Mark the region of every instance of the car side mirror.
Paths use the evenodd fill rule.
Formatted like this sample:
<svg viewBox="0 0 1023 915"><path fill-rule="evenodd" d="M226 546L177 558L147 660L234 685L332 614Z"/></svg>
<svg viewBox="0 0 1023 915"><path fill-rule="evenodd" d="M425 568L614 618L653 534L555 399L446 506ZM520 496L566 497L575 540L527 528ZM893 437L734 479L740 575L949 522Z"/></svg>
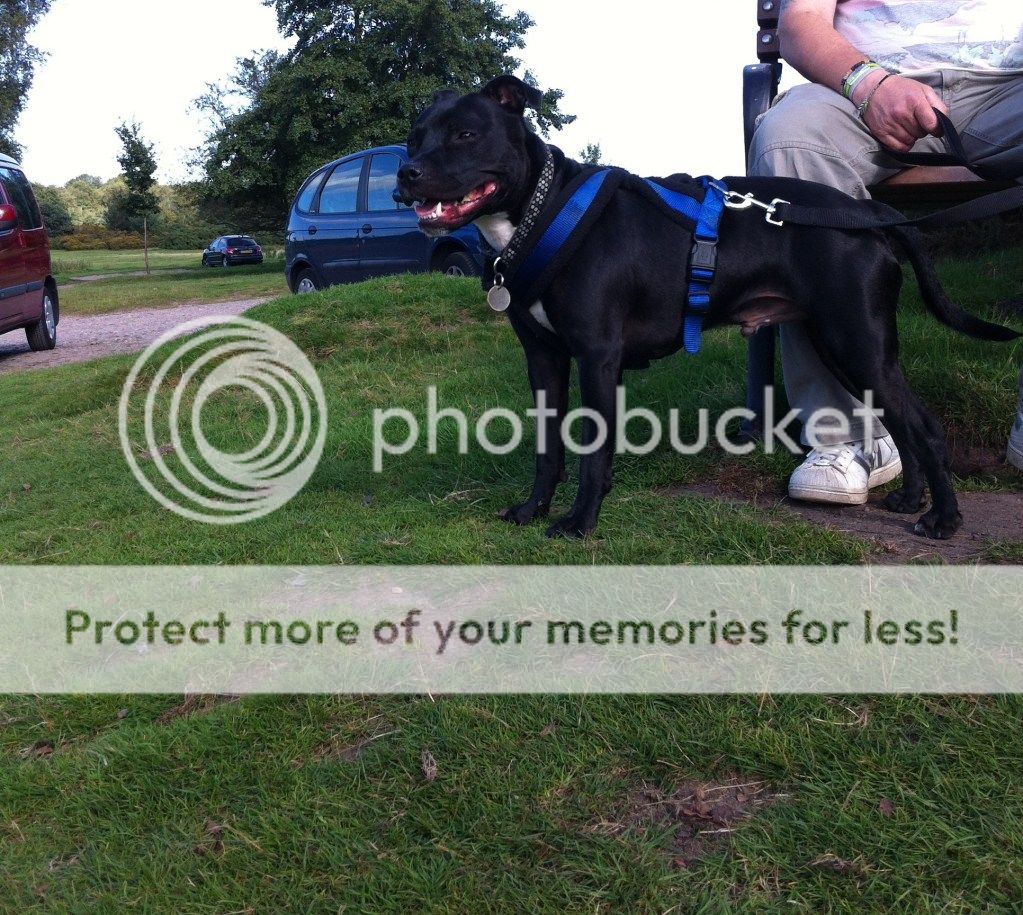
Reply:
<svg viewBox="0 0 1023 915"><path fill-rule="evenodd" d="M19 222L17 212L12 205L0 205L0 232L7 232L16 228Z"/></svg>

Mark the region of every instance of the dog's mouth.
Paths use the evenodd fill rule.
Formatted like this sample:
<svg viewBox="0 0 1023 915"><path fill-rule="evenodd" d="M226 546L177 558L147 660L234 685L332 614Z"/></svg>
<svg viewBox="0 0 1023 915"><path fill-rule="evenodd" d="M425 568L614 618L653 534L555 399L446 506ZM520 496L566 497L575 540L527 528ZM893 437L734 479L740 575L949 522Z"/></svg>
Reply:
<svg viewBox="0 0 1023 915"><path fill-rule="evenodd" d="M451 201L425 199L416 202L415 211L423 228L438 230L451 230L459 228L471 221L498 192L499 185L492 181L481 185L468 193L459 200Z"/></svg>

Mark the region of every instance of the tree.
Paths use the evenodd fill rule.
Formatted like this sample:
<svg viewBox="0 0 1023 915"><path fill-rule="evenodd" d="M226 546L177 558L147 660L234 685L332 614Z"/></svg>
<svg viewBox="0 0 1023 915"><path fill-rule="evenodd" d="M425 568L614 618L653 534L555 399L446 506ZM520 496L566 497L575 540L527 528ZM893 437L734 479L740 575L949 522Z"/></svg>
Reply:
<svg viewBox="0 0 1023 915"><path fill-rule="evenodd" d="M0 152L19 158L23 149L15 141L13 135L14 128L24 108L37 65L43 60L43 54L26 40L28 34L49 9L51 0L0 0Z"/></svg>
<svg viewBox="0 0 1023 915"><path fill-rule="evenodd" d="M124 213L124 221L129 224L129 231L138 231L141 226L144 238L144 252L146 273L150 273L149 254L148 221L159 212L159 202L153 190L156 183L155 174L157 166L153 146L142 138L140 126L135 122L129 125L124 123L114 129L123 145L123 151L117 160L121 167L125 184L124 197L112 198L107 210L108 227L111 220L111 208L116 204Z"/></svg>
<svg viewBox="0 0 1023 915"><path fill-rule="evenodd" d="M71 214L62 196L60 189L54 187L37 185L33 184L33 190L50 236L57 237L72 233L74 226Z"/></svg>
<svg viewBox="0 0 1023 915"><path fill-rule="evenodd" d="M589 143L579 154L580 161L586 164L598 166L605 164L602 161L603 153L600 144Z"/></svg>
<svg viewBox="0 0 1023 915"><path fill-rule="evenodd" d="M143 139L139 125L133 122L113 128L124 148L118 160L125 183L124 198L118 203L129 222L135 225L126 227L130 231L138 231L142 226L142 222L160 210L160 203L152 190L157 180L157 157L153 156L152 145Z"/></svg>
<svg viewBox="0 0 1023 915"><path fill-rule="evenodd" d="M299 185L313 169L335 157L377 145L404 142L415 114L443 87L470 92L499 74L520 69L514 52L524 46L524 35L534 23L524 12L506 15L498 2L490 0L262 0L276 10L280 33L296 42L287 54L271 52L241 60L229 86L214 86L195 104L211 118L210 132L194 163L201 168L205 202L233 209L237 219L255 227L280 225ZM535 123L543 133L574 120L558 110L562 92L548 91Z"/></svg>
<svg viewBox="0 0 1023 915"><path fill-rule="evenodd" d="M105 184L101 179L87 175L81 175L68 182L61 190L61 195L70 212L74 226L89 225L100 225L104 223L109 199L116 191L124 186L123 178L118 177Z"/></svg>

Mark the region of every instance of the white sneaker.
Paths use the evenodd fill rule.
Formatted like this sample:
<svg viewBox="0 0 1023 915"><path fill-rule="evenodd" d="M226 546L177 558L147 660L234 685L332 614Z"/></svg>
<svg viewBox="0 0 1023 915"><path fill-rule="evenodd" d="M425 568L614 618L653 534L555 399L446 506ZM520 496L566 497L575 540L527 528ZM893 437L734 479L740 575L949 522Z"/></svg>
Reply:
<svg viewBox="0 0 1023 915"><path fill-rule="evenodd" d="M1007 458L1010 464L1023 471L1023 414L1018 414L1017 418L1009 440Z"/></svg>
<svg viewBox="0 0 1023 915"><path fill-rule="evenodd" d="M789 497L796 500L848 505L858 505L867 503L869 490L894 480L902 471L901 459L890 436L876 441L870 459L864 454L862 446L851 444L813 450L790 478Z"/></svg>

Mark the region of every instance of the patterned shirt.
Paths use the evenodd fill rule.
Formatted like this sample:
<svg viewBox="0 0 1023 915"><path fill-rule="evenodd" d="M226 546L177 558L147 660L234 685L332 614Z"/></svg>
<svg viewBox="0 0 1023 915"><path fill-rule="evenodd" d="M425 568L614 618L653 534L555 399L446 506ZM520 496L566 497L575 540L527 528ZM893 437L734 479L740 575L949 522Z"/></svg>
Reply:
<svg viewBox="0 0 1023 915"><path fill-rule="evenodd" d="M838 0L835 29L858 50L869 55L887 68L901 72L918 74L944 68L972 70L1023 70L1023 0Z"/></svg>

